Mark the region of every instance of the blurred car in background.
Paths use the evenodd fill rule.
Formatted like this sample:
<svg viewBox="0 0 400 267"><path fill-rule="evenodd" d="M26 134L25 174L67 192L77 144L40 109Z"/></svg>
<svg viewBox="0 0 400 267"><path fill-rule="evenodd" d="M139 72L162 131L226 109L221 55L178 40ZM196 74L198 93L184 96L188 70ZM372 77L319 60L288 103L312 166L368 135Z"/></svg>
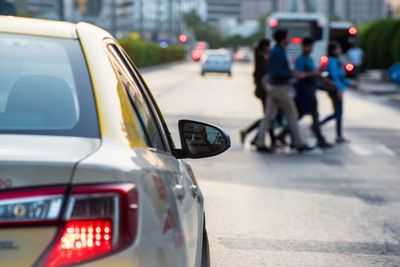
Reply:
<svg viewBox="0 0 400 267"><path fill-rule="evenodd" d="M246 47L240 47L236 52L234 57L236 61L241 62L251 62L252 58L252 50L250 48Z"/></svg>
<svg viewBox="0 0 400 267"><path fill-rule="evenodd" d="M235 57L234 49L230 47L223 47L218 50L226 51L229 55L231 59L231 61L234 61L234 55Z"/></svg>
<svg viewBox="0 0 400 267"><path fill-rule="evenodd" d="M224 50L207 50L205 54L202 59L201 66L201 75L203 76L207 73L224 73L229 75L227 76L232 76L232 63L231 56L229 52Z"/></svg>
<svg viewBox="0 0 400 267"><path fill-rule="evenodd" d="M197 62L200 61L203 56L205 51L209 48L209 44L207 42L203 41L199 41L194 44L192 49L191 52L191 56L193 60Z"/></svg>

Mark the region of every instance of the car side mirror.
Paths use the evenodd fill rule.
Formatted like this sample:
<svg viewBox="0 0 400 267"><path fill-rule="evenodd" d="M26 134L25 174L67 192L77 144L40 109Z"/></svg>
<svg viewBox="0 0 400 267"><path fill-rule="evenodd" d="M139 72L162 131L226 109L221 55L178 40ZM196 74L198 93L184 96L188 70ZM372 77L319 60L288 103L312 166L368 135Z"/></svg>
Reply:
<svg viewBox="0 0 400 267"><path fill-rule="evenodd" d="M187 120L179 120L179 130L182 148L179 158L193 158L193 159L210 157L215 156L224 152L229 149L231 145L230 138L224 131L213 125L195 121Z"/></svg>

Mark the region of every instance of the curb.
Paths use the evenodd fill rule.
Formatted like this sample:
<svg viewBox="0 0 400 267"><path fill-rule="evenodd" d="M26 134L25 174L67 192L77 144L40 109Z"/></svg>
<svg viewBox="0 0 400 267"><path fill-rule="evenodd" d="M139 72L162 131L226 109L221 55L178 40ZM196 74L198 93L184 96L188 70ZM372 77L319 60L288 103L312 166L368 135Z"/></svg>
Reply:
<svg viewBox="0 0 400 267"><path fill-rule="evenodd" d="M400 93L400 91L396 86L395 84L387 83L361 83L358 89L356 89L356 90L366 94L377 95L391 95Z"/></svg>
<svg viewBox="0 0 400 267"><path fill-rule="evenodd" d="M393 97L392 95L391 100L397 104L400 104L400 94L394 96Z"/></svg>

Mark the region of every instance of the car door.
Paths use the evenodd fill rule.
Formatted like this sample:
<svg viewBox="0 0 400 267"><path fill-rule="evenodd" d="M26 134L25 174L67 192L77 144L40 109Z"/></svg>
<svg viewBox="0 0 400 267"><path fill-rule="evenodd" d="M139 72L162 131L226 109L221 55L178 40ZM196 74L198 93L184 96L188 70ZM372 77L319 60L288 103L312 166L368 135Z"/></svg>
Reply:
<svg viewBox="0 0 400 267"><path fill-rule="evenodd" d="M185 163L177 159L172 155L173 147L172 141L168 134L168 130L163 124L163 120L158 113L158 108L137 73L132 64L118 45L112 43L108 45L111 53L118 61L122 67L127 78L129 94L133 103L136 105L137 112L143 127L147 133L149 144L153 152L158 154L158 158L163 161L168 167L170 172L173 177L173 184L172 184L176 199L176 203L183 232L184 232L184 240L182 240L187 250L188 266L195 266L199 264L199 257L202 239L203 219L203 213L202 198L199 197L199 191L193 175L191 171Z"/></svg>

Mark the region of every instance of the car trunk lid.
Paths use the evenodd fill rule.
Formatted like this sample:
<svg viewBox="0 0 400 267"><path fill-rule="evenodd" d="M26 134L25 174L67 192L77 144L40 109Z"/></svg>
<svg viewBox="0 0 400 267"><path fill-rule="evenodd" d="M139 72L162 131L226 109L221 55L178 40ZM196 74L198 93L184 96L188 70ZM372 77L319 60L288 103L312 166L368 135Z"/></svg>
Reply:
<svg viewBox="0 0 400 267"><path fill-rule="evenodd" d="M0 221L0 258L3 266L32 266L47 248L53 239L57 231L57 222L60 212L47 213L47 218L29 222L30 218L43 218L38 214L55 207L60 210L60 206L63 201L67 186L70 182L75 165L81 160L97 150L101 140L73 137L37 136L21 135L1 135L0 140ZM45 201L52 197L59 197L52 206L46 206ZM35 215L31 214L30 209L35 206ZM36 204L26 204L30 201ZM28 219L28 223L23 222ZM37 208L41 206L45 208Z"/></svg>
<svg viewBox="0 0 400 267"><path fill-rule="evenodd" d="M73 137L40 136L22 135L2 135L0 138L0 189L16 188L21 187L45 186L57 184L66 184L70 182L71 177L75 164L95 151L100 144L100 140L96 139Z"/></svg>

